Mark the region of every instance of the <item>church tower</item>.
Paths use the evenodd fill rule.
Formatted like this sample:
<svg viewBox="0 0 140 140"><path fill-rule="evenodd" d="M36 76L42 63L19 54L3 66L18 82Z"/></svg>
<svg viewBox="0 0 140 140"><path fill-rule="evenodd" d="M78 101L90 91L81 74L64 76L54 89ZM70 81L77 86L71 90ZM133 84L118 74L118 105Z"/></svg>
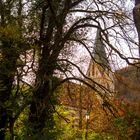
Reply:
<svg viewBox="0 0 140 140"><path fill-rule="evenodd" d="M93 54L95 62L99 64L100 65L105 69L110 66L109 65L109 64L105 49L105 45L103 43L101 34L101 30L99 29L97 29L97 32L95 40L95 44Z"/></svg>
<svg viewBox="0 0 140 140"><path fill-rule="evenodd" d="M93 58L91 58L87 72L87 76L92 79L99 84L103 86L108 89L108 91L112 92L114 89L113 79L113 75L111 71L110 72L110 67L109 63L105 49L105 44L103 43L101 31L98 27L95 40L95 44L93 50L94 48L93 53Z"/></svg>

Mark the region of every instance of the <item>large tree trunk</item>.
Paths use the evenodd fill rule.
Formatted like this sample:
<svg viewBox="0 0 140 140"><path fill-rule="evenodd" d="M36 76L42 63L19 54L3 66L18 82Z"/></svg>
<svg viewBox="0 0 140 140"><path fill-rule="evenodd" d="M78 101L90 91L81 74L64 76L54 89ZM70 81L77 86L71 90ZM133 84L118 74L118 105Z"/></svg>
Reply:
<svg viewBox="0 0 140 140"><path fill-rule="evenodd" d="M138 35L139 47L139 58L140 56L140 0L135 0L135 7L133 9L133 15L134 21L137 31Z"/></svg>
<svg viewBox="0 0 140 140"><path fill-rule="evenodd" d="M33 98L30 106L29 119L29 123L31 126L32 134L36 134L39 133L43 134L43 130L44 128L48 130L48 134L49 134L49 130L53 129L54 125L53 114L54 111L52 103L54 98L52 90L52 86L53 70L53 66L51 61L47 61L48 59L46 58L48 53L46 51L43 56L41 60L40 60L38 73L36 78L36 82L33 94Z"/></svg>
<svg viewBox="0 0 140 140"><path fill-rule="evenodd" d="M54 97L52 89L53 69L54 68L50 67L48 66L54 64L49 61L49 63L44 62L46 59L43 57L44 60L41 63L41 65L39 65L39 69L42 69L40 70L39 70L37 75L35 87L34 89L32 101L30 106L29 117L29 123L31 127L32 132L31 132L33 135L39 133L43 136L43 132L44 128L46 128L44 129L49 131L46 131L47 135L50 135L50 131L54 128L54 121L53 117L54 109L54 105L53 100L54 102Z"/></svg>
<svg viewBox="0 0 140 140"><path fill-rule="evenodd" d="M53 113L53 106L51 100L53 97L51 90L50 83L49 79L45 81L44 84L42 84L38 87L34 93L33 100L30 107L29 118L29 123L31 126L32 133L33 135L39 133L43 136L43 130L45 127L47 131L45 132L49 134L49 130L52 130L54 126Z"/></svg>

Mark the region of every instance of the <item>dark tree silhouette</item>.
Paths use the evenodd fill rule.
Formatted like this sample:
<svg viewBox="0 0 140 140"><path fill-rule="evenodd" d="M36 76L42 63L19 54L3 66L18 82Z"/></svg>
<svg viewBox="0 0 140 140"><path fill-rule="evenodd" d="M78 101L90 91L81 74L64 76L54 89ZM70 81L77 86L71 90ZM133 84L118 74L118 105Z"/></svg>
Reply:
<svg viewBox="0 0 140 140"><path fill-rule="evenodd" d="M135 0L135 7L133 9L133 16L135 25L137 30L139 43L139 57L140 55L140 0Z"/></svg>

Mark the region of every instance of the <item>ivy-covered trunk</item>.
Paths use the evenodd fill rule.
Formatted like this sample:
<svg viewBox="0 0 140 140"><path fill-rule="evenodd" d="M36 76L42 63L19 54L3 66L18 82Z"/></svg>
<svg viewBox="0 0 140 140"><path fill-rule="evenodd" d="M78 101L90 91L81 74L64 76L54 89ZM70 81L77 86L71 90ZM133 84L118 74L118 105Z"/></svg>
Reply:
<svg viewBox="0 0 140 140"><path fill-rule="evenodd" d="M40 135L40 133L43 137L44 133L44 127L46 131L45 132L46 135L49 135L51 130L53 130L54 126L53 114L54 112L54 106L53 108L54 102L53 104L54 97L52 89L52 84L54 65L51 64L53 64L48 58L47 51L42 57L42 59L40 60L38 72L34 89L32 101L30 107L29 118L29 122L31 129L31 135L36 135L36 134ZM47 61L48 60L50 61Z"/></svg>
<svg viewBox="0 0 140 140"><path fill-rule="evenodd" d="M35 131L35 133L36 133L40 132L38 133L43 133L43 128L44 130L45 126L49 128L49 129L53 129L54 122L53 121L53 107L51 103L51 99L53 95L51 95L50 86L50 82L51 81L47 80L39 86L34 93L33 100L30 107L29 120L30 125L31 123L31 127L33 130L33 135Z"/></svg>

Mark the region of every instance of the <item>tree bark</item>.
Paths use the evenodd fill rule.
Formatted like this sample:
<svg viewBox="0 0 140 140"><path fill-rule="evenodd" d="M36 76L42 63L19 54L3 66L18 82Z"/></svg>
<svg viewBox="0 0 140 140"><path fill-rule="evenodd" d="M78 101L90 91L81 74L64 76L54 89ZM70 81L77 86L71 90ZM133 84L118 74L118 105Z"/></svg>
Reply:
<svg viewBox="0 0 140 140"><path fill-rule="evenodd" d="M140 56L140 0L135 0L135 7L133 9L133 13L134 23L136 27L138 35L138 40L139 44L138 42L139 52L139 58Z"/></svg>
<svg viewBox="0 0 140 140"><path fill-rule="evenodd" d="M51 79L46 77L46 80L40 85L39 86L34 93L33 100L31 103L29 115L29 123L31 126L32 132L33 134L37 133L41 133L43 136L43 130L45 127L49 130L53 129L54 125L53 114L53 107L51 103L51 99L53 98L53 95L51 91L51 84L50 86Z"/></svg>

